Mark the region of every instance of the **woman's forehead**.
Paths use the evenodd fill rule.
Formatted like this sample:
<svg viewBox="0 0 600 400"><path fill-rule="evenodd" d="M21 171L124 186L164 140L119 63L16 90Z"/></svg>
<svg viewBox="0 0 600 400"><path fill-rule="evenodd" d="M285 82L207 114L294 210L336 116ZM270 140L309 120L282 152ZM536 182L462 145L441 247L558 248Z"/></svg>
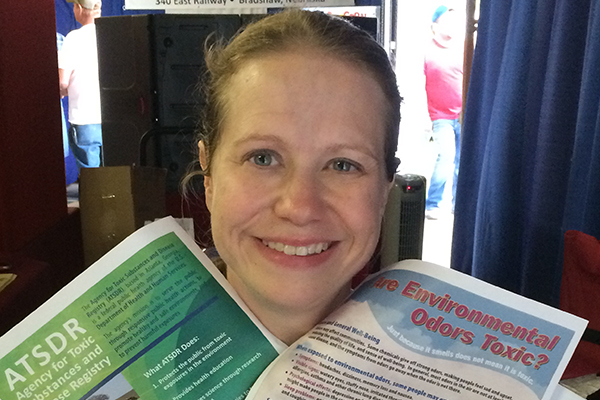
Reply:
<svg viewBox="0 0 600 400"><path fill-rule="evenodd" d="M363 76L367 79L371 79L375 80L375 74L360 61L340 52L330 51L321 47L312 47L300 44L299 46L295 47L288 46L281 49L257 53L251 56L238 60L233 76L239 75L240 73L249 69L258 69L263 63L274 62L279 62L302 63L307 64L306 62L325 60L329 63L335 64L345 68L357 71L359 75ZM313 77L319 78L318 74Z"/></svg>
<svg viewBox="0 0 600 400"><path fill-rule="evenodd" d="M227 105L222 123L222 134L225 140L244 140L248 137L261 137L295 135L330 145L352 142L361 143L380 153L384 141L386 102L383 92L374 80L350 64L325 58L312 58L305 55L289 54L285 56L256 60L248 63L232 80L227 97Z"/></svg>
<svg viewBox="0 0 600 400"><path fill-rule="evenodd" d="M225 100L229 102L237 98L242 90L250 87L254 91L259 91L263 89L286 89L286 87L278 87L270 84L276 81L289 83L291 89L298 86L295 82L300 82L318 95L320 86L327 86L338 85L331 90L345 91L351 86L367 89L383 91L374 74L365 67L344 57L328 54L320 50L302 49L298 51L287 51L279 53L269 53L245 60L230 78L225 91ZM251 95L253 91L246 91L245 95Z"/></svg>

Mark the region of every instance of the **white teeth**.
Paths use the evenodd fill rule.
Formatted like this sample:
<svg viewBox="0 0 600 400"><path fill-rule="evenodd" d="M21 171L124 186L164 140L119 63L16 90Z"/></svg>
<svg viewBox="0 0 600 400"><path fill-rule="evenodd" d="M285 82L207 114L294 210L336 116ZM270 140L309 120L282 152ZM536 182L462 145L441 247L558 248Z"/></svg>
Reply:
<svg viewBox="0 0 600 400"><path fill-rule="evenodd" d="M285 244L284 250L283 252L288 255L295 255L296 253L296 248L294 246L286 245Z"/></svg>
<svg viewBox="0 0 600 400"><path fill-rule="evenodd" d="M320 254L318 253L322 252L323 248L323 244L321 243L317 243L315 249L315 253Z"/></svg>
<svg viewBox="0 0 600 400"><path fill-rule="evenodd" d="M263 244L268 247L277 251L285 253L287 255L305 256L314 254L318 254L328 249L330 244L325 242L321 243L312 244L308 246L297 246L285 245L279 242L268 242L263 239Z"/></svg>

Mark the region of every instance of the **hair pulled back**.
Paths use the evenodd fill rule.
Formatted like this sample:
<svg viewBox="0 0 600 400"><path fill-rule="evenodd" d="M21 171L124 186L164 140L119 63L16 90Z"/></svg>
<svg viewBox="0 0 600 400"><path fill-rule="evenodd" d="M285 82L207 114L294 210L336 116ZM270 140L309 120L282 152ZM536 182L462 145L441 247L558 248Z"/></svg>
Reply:
<svg viewBox="0 0 600 400"><path fill-rule="evenodd" d="M241 69L246 61L270 54L283 53L300 49L316 51L352 64L370 74L380 86L387 102L387 110L382 110L385 120L385 154L386 172L388 179L392 180L399 162L395 155L397 149L401 99L397 86L395 74L385 51L368 33L358 28L345 20L322 13L293 9L269 16L249 25L235 36L227 45L218 42L207 46L205 54L207 74L203 83L205 102L200 128L199 139L203 141L207 155L207 166L202 173L210 175L210 160L219 143L221 126L227 112L227 93L232 76Z"/></svg>

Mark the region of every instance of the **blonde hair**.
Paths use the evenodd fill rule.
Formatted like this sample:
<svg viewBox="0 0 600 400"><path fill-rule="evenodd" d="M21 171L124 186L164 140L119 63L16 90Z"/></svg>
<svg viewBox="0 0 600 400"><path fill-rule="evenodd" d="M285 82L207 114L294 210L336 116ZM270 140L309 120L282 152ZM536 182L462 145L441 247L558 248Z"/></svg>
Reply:
<svg viewBox="0 0 600 400"><path fill-rule="evenodd" d="M198 135L198 139L203 141L206 150L207 166L204 171L191 172L183 179L184 190L193 177L199 174L210 175L210 158L219 144L221 125L226 113L225 100L231 78L244 64L247 60L267 54L287 52L299 47L323 51L332 56L358 66L375 78L384 93L387 103L385 114L386 127L385 154L386 174L389 180L392 180L400 161L395 156L397 148L401 98L397 86L395 74L386 52L369 34L343 19L319 12L291 9L261 19L241 31L227 45L220 41L206 45L205 54L207 72L201 86L205 101Z"/></svg>

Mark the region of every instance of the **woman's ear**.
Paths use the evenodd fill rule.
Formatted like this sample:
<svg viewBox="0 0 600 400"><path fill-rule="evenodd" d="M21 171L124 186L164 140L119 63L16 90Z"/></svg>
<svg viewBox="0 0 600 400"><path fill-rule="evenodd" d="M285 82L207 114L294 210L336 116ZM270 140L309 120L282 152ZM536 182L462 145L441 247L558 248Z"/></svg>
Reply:
<svg viewBox="0 0 600 400"><path fill-rule="evenodd" d="M206 171L207 167L207 161L206 148L203 141L201 139L198 143L199 157L199 161L202 168L202 170Z"/></svg>
<svg viewBox="0 0 600 400"><path fill-rule="evenodd" d="M395 174L394 177L391 181L386 182L386 183L383 188L382 194L383 198L383 202L381 205L380 214L381 218L385 218L385 214L389 200L390 195L393 188L394 188L395 182Z"/></svg>
<svg viewBox="0 0 600 400"><path fill-rule="evenodd" d="M204 175L205 199L206 205L209 211L211 210L212 198L212 178L208 175ZM207 171L208 165L208 160L206 147L201 139L198 143L199 157L199 161L203 171Z"/></svg>

